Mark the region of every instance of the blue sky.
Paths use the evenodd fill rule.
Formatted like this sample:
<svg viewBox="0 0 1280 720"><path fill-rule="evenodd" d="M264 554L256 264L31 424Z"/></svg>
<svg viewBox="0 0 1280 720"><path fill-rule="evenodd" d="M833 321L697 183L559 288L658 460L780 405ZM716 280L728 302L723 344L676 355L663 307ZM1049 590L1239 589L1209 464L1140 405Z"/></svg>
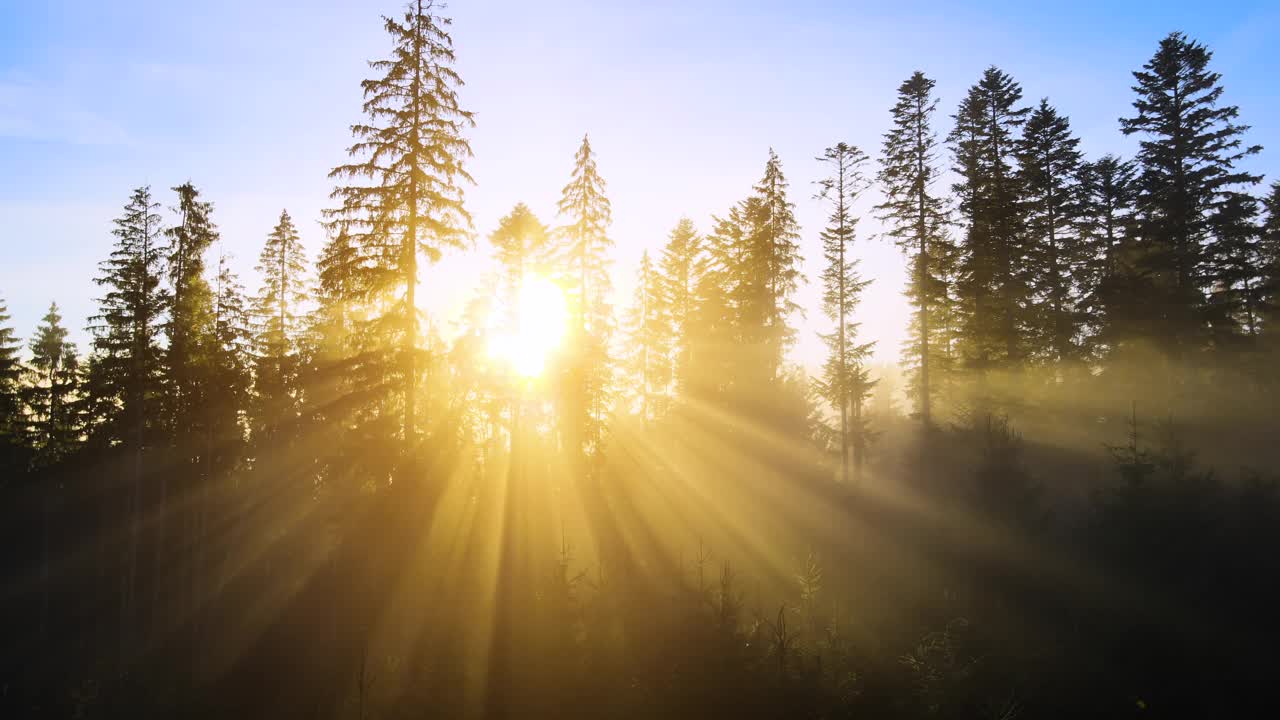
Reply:
<svg viewBox="0 0 1280 720"><path fill-rule="evenodd" d="M1130 113L1132 72L1150 57L1161 37L1177 28L1210 45L1227 88L1226 101L1239 105L1252 141L1268 147L1250 168L1280 176L1280 54L1267 41L1280 35L1280 4L1264 2L1155 2L993 3L907 2L631 2L458 0L451 5L465 104L478 113L468 204L476 219L477 246L425 271L422 284L433 309L447 323L488 265L485 237L513 204L525 201L548 223L583 132L591 134L614 206L615 281L624 295L642 250L657 250L681 214L701 226L749 191L772 145L783 159L805 234L806 271L814 280L801 290L800 303L811 308L795 357L811 366L818 358L818 232L823 213L811 195L822 168L813 159L824 147L846 140L876 155L897 84L917 68L937 79L944 117L986 66L996 64L1021 82L1028 105L1044 95L1070 117L1088 155L1132 152L1135 141L1119 135L1116 118ZM224 244L252 289L257 251L283 207L295 216L313 257L324 238L316 222L329 192L328 169L343 160L349 125L359 119L359 85L367 61L387 51L378 14L399 13L400 2L141 2L0 1L0 288L20 336L28 337L51 300L58 300L83 347L83 327L94 306L96 264L109 252L111 223L133 187L149 183L167 207L173 186L190 179L213 201ZM901 257L869 218L861 225L863 271L875 279L862 308L863 329L884 361L895 361L905 326Z"/></svg>

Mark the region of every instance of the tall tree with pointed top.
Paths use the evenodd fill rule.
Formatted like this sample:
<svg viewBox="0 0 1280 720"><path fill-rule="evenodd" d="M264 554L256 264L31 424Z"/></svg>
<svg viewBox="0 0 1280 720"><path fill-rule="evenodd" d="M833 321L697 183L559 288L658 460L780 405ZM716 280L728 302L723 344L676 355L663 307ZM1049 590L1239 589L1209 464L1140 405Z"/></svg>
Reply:
<svg viewBox="0 0 1280 720"><path fill-rule="evenodd" d="M19 343L15 335L13 327L9 325L10 318L5 303L0 300L0 443L4 443L16 445L20 437L23 423L21 416L20 381L23 369L19 354Z"/></svg>
<svg viewBox="0 0 1280 720"><path fill-rule="evenodd" d="M161 286L163 253L160 207L153 199L149 187L140 187L133 192L123 214L115 222L116 244L95 282L107 291L99 301L99 312L90 318L94 354L90 376L91 392L105 401L99 429L106 443L124 442L140 454L148 443L160 417L156 410L162 387L163 353L160 342L170 294Z"/></svg>
<svg viewBox="0 0 1280 720"><path fill-rule="evenodd" d="M867 183L861 169L869 158L856 147L843 142L826 149L818 159L829 168L830 175L819 181L818 199L824 201L829 209L827 226L820 234L826 264L822 273L824 314L834 323L833 333L821 335L830 352L818 388L822 396L837 412L840 424L841 477L846 484L850 479L849 456L850 440L853 439L855 467L861 469L866 429L862 410L872 386L865 364L874 343L859 343L856 338L858 325L853 316L863 291L870 283L857 273L857 261L852 254L852 246L856 238L857 217L853 213L853 206Z"/></svg>
<svg viewBox="0 0 1280 720"><path fill-rule="evenodd" d="M74 344L68 340L68 331L62 324L62 317L56 303L52 303L29 344L31 354L29 380L26 389L29 431L39 462L43 464L52 464L68 454L78 440L80 430L75 411L75 402L79 377L79 361Z"/></svg>
<svg viewBox="0 0 1280 720"><path fill-rule="evenodd" d="M363 261L358 248L345 228L339 227L324 244L316 263L317 282L315 290L315 307L308 318L307 340L311 373L327 373L346 359L356 354L353 335L359 318L362 299L367 295L367 266ZM317 385L316 378L312 378L310 385ZM321 407L326 403L318 402Z"/></svg>
<svg viewBox="0 0 1280 720"><path fill-rule="evenodd" d="M1260 287L1262 321L1264 338L1269 338L1280 350L1280 181L1273 182L1263 202L1266 215L1260 242L1262 261L1262 277Z"/></svg>
<svg viewBox="0 0 1280 720"><path fill-rule="evenodd" d="M302 307L309 296L305 251L298 233L287 211L282 211L278 222L268 237L260 253L256 269L263 279L263 284L253 302L252 313L255 321L254 354L254 395L253 430L264 445L280 444L282 429L296 425L301 399L300 375L301 347L304 316Z"/></svg>
<svg viewBox="0 0 1280 720"><path fill-rule="evenodd" d="M1223 92L1220 74L1209 69L1212 53L1203 45L1176 31L1163 39L1153 57L1135 74L1135 116L1120 119L1122 133L1142 137L1137 159L1140 166L1138 216L1141 239L1140 271L1149 281L1143 295L1129 298L1147 308L1149 318L1141 329L1147 337L1179 360L1205 343L1207 324L1207 290L1210 283L1209 262L1213 253L1215 218L1228 191L1260 183L1261 177L1239 169L1236 164L1261 150L1260 146L1245 146L1243 137L1249 126L1237 125L1238 107L1221 103Z"/></svg>
<svg viewBox="0 0 1280 720"><path fill-rule="evenodd" d="M128 541L120 581L119 662L127 662L136 641L138 559L142 518L141 493L146 461L150 450L162 441L162 413L158 412L164 388L164 352L160 343L169 296L161 286L163 253L161 219L148 186L134 190L121 216L115 222L116 244L95 282L106 291L99 301L99 312L90 318L94 354L90 359L87 387L95 412L93 435L101 446L123 445L132 459L130 487L125 495Z"/></svg>
<svg viewBox="0 0 1280 720"><path fill-rule="evenodd" d="M1210 220L1209 231L1212 242L1207 246L1205 259L1207 288L1206 320L1209 324L1210 338L1215 349L1230 351L1251 351L1256 348L1256 340L1260 331L1261 313L1265 302L1261 290L1264 285L1261 212L1263 204L1250 194L1236 191L1226 191L1222 195Z"/></svg>
<svg viewBox="0 0 1280 720"><path fill-rule="evenodd" d="M209 477L218 477L235 468L241 457L245 442L240 418L249 412L252 387L251 360L258 358L253 352L252 319L243 287L231 266L231 258L220 252L212 290L213 297L212 322L207 375L212 391L209 398L209 406L205 409L208 450Z"/></svg>
<svg viewBox="0 0 1280 720"><path fill-rule="evenodd" d="M961 309L961 355L972 369L1018 368L1026 353L1030 314L1030 280L1019 188L1013 165L1018 130L1025 122L1029 109L1018 105L1023 95L1020 85L1000 69L991 66L968 92L954 117L955 125L949 137L960 182L955 185L961 212L966 222L966 233L961 247L957 295Z"/></svg>
<svg viewBox="0 0 1280 720"><path fill-rule="evenodd" d="M907 353L914 372L913 393L921 420L926 427L932 423L932 402L936 387L933 375L944 356L941 346L950 339L937 336L946 327L940 316L947 292L945 264L950 255L949 242L945 234L946 216L942 197L932 188L940 173L938 169L938 144L932 124L938 101L932 94L936 82L917 71L899 86L897 100L892 110L893 127L885 134L878 177L885 194L885 202L876 207L880 218L888 224L887 233L908 256L911 269L906 294L914 303L913 321L916 336L907 342Z"/></svg>
<svg viewBox="0 0 1280 720"><path fill-rule="evenodd" d="M788 318L801 309L793 300L802 278L800 267L800 234L793 203L787 198L788 183L783 172L781 161L771 147L763 176L754 188L754 202L745 207L744 213L751 224L744 276L748 281L748 289L744 297L747 302L747 320L751 332L761 344L761 370L766 381L775 381L783 364L785 351L794 343L795 331L788 323Z"/></svg>
<svg viewBox="0 0 1280 720"><path fill-rule="evenodd" d="M663 249L658 270L658 285L659 295L669 317L667 344L671 351L671 374L674 385L673 390L678 395L687 392L693 340L691 336L697 304L697 288L703 252L703 243L691 219L682 218L672 230Z"/></svg>
<svg viewBox="0 0 1280 720"><path fill-rule="evenodd" d="M167 380L166 411L171 436L181 452L194 462L201 456L203 415L208 395L213 390L208 379L209 344L213 328L213 294L205 275L205 254L219 236L212 219L212 204L200 199L200 193L191 182L173 188L178 197L177 222L165 231L168 242L166 262L169 285L169 312L165 330L166 339L165 360ZM165 474L161 480L162 512L167 479ZM158 520L158 530L163 535L164 517Z"/></svg>
<svg viewBox="0 0 1280 720"><path fill-rule="evenodd" d="M703 402L724 398L725 393L740 383L741 348L743 340L741 317L743 283L740 270L744 265L747 224L739 202L723 217L712 217L712 228L702 240L703 250L696 259L694 267L693 305L685 340L689 347L686 386L686 393Z"/></svg>
<svg viewBox="0 0 1280 720"><path fill-rule="evenodd" d="M418 388L420 336L416 301L419 255L435 262L445 249L463 247L471 229L471 218L464 206L463 183L472 181L463 164L473 154L464 132L474 125L473 113L461 107L458 92L464 82L454 68L455 56L449 30L452 20L439 14L443 6L435 0L412 0L400 21L386 16L383 23L393 45L390 58L369 63L380 76L363 81L365 122L351 127L356 142L348 149L353 162L336 167L329 176L354 183L338 186L331 195L342 204L328 213L332 221L346 232L368 266L368 303L377 310L365 328L376 337L390 373L398 377L402 403L401 433L407 451L417 439L416 397Z"/></svg>
<svg viewBox="0 0 1280 720"><path fill-rule="evenodd" d="M1133 216L1135 200L1135 165L1114 155L1105 155L1096 161L1084 164L1081 169L1082 213L1080 231L1087 245L1087 263L1084 269L1082 307L1085 312L1088 353L1096 357L1105 356L1134 333L1124 326L1133 324L1124 318L1126 306L1123 300L1136 279L1133 266L1135 238Z"/></svg>
<svg viewBox="0 0 1280 720"><path fill-rule="evenodd" d="M186 468L177 473L159 473L153 539L153 577L163 578L166 568L190 559L182 557L184 548L192 548L194 521L201 509L191 500L205 490L210 479L207 412L211 396L216 392L210 374L214 295L206 277L206 253L219 236L212 219L213 204L201 199L200 193L190 181L173 188L179 199L174 209L178 221L166 230L166 272L169 285L169 313L164 329L167 341L164 354L165 385L164 406L165 436ZM166 624L189 611L191 585L174 585L158 580L153 583L152 632L166 631ZM171 543L169 536L170 525L177 527L178 540ZM180 500L170 505L170 492L175 492ZM195 568L188 562L184 567L191 573Z"/></svg>
<svg viewBox="0 0 1280 720"><path fill-rule="evenodd" d="M671 374L670 319L662 293L662 283L647 250L644 250L638 270L634 301L626 319L626 327L628 344L627 369L633 381L630 385L638 397L641 421L647 424L664 413L670 397Z"/></svg>
<svg viewBox="0 0 1280 720"><path fill-rule="evenodd" d="M1017 162L1017 179L1021 187L1027 260L1030 265L1029 279L1033 305L1029 348L1033 356L1057 366L1080 359L1084 320L1080 305L1081 288L1076 279L1082 275L1088 260L1088 247L1080 233L1083 210L1082 188L1079 181L1082 161L1078 138L1072 135L1068 119L1043 99L1030 114L1015 147Z"/></svg>
<svg viewBox="0 0 1280 720"><path fill-rule="evenodd" d="M608 301L611 284L608 272L608 250L613 244L607 233L612 220L611 208L588 136L583 135L569 182L563 188L557 210L566 223L557 229L555 254L566 284L571 288L571 306L574 314L575 336L570 340L574 353L568 374L563 414L568 446L597 456L602 445L610 369L608 351L612 313Z"/></svg>
<svg viewBox="0 0 1280 720"><path fill-rule="evenodd" d="M564 187L557 208L566 223L557 229L559 262L572 283L575 295L573 299L580 333L584 335L600 331L607 322L607 295L611 288L608 272L608 250L614 245L607 233L612 220L611 204L606 194L606 183L598 172L597 163L588 136L584 136L577 153L570 180Z"/></svg>

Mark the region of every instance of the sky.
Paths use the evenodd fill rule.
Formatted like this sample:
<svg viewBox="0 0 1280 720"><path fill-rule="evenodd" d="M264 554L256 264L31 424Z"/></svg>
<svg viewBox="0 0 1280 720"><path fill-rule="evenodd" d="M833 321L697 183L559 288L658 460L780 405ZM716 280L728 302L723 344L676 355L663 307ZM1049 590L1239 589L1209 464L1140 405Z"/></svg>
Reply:
<svg viewBox="0 0 1280 720"><path fill-rule="evenodd" d="M1109 152L1132 155L1137 140L1120 135L1117 118L1131 114L1133 76L1168 32L1178 29L1209 45L1227 90L1223 101L1239 106L1251 141L1269 147L1247 167L1280 177L1280 52L1267 42L1280 35L1280 2L970 2L856 2L457 0L449 4L464 105L476 113L467 204L475 219L475 246L424 270L421 290L438 325L447 328L492 262L487 237L511 206L524 201L549 225L583 133L589 134L613 205L617 302L626 303L641 252L657 253L681 215L705 229L758 181L771 146L781 157L802 228L806 275L797 301L809 310L792 357L811 369L821 361L820 230L825 214L814 194L822 149L844 140L877 157L898 84L918 68L937 80L940 137L960 97L988 65L997 65L1021 83L1027 105L1044 96L1069 118L1089 158ZM161 2L137 0L102 2L0 0L0 292L24 341L55 299L83 350L86 319L95 308L97 264L111 251L111 226L134 187L149 183L166 209L175 202L169 188L191 179L214 204L223 244L251 290L259 283L253 268L262 243L284 208L295 218L313 260L325 238L318 221L332 187L326 173L344 160L352 123L360 121L360 81L370 74L365 61L385 56L389 46L379 15L401 13L399 0ZM874 280L858 313L865 339L876 340L876 361L896 362L907 324L902 257L873 218L874 190L861 199L857 254L864 275Z"/></svg>

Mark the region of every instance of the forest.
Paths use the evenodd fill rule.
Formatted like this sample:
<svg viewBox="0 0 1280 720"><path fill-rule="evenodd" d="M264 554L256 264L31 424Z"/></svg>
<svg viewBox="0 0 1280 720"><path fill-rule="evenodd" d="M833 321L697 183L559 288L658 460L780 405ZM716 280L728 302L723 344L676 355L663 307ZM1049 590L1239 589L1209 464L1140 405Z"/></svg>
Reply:
<svg viewBox="0 0 1280 720"><path fill-rule="evenodd" d="M814 139L813 155L783 159L770 148L742 148L762 161L757 181L714 217L672 217L661 253L643 253L630 302L615 302L608 159L583 135L552 216L518 203L494 227L479 227L467 208L474 125L444 6L418 0L383 20L385 54L370 62L349 147L334 149L329 210L264 228L254 279L241 279L220 249L217 205L193 183L121 188L118 219L103 229L95 286L68 290L95 298L81 348L55 302L36 328L17 328L0 302L0 717L11 718L1015 718L1250 717L1269 702L1280 624L1280 185L1246 169L1261 154L1206 45L1184 32L1152 35L1149 61L1131 72L1132 102L1112 131L1137 140L1133 157L1086 157L1067 113L992 65L958 98L940 98L928 73L904 68L883 136ZM873 278L858 262L872 217L901 252L911 317L898 369L878 367L861 324L876 310L861 300ZM491 256L499 269L473 290L457 328L434 319L418 295L442 257L459 252ZM802 316L824 319L824 363L810 372L793 358ZM816 188L789 184L786 169L810 162L823 169ZM824 226L800 227L797 202L822 203ZM801 271L804 248L821 248L821 276ZM801 284L820 287L820 307L800 307ZM309 255L302 235L322 226L323 246Z"/></svg>

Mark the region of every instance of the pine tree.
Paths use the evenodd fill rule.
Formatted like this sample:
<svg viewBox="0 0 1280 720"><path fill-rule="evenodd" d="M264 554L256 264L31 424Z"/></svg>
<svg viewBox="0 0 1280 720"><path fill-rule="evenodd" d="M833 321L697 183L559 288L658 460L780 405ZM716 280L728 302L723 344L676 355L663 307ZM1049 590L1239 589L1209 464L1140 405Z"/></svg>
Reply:
<svg viewBox="0 0 1280 720"><path fill-rule="evenodd" d="M931 123L938 102L932 95L935 82L917 71L899 87L897 101L892 109L893 127L885 135L878 178L884 190L885 202L876 208L880 217L888 226L887 233L908 256L911 269L906 293L915 306L913 313L914 337L907 342L908 363L913 366L912 391L923 424L927 427L932 424L932 404L936 383L933 374L948 354L945 347L950 338L939 336L946 326L942 314L946 308L948 263L951 248L945 233L946 217L942 198L933 191L933 184L941 172L936 168L938 145Z"/></svg>
<svg viewBox="0 0 1280 720"><path fill-rule="evenodd" d="M662 282L646 249L643 253L638 271L634 300L626 321L628 340L627 369L632 380L629 385L638 397L640 417L645 424L663 415L669 402L672 376L671 349L669 342L671 321L662 294Z"/></svg>
<svg viewBox="0 0 1280 720"><path fill-rule="evenodd" d="M822 336L829 353L818 388L821 395L838 413L840 425L841 480L847 483L850 479L849 446L852 437L855 463L860 477L867 428L863 408L872 388L866 363L874 343L857 343L857 323L852 319L861 294L871 281L862 279L857 270L858 261L852 257L852 246L856 237L857 220L851 208L867 185L860 167L869 159L858 147L843 143L828 148L818 160L828 165L831 175L819 181L818 198L825 201L830 209L827 226L821 233L825 266L822 274L824 314L835 324L834 332Z"/></svg>
<svg viewBox="0 0 1280 720"><path fill-rule="evenodd" d="M575 163L569 183L564 186L557 210L568 222L557 229L558 244L557 253L560 265L571 280L574 294L573 301L579 332L584 335L600 332L608 321L607 297L611 287L608 272L607 252L614 244L606 233L612 221L611 206L605 192L605 182L599 174L596 161L588 138L585 134L575 157Z"/></svg>
<svg viewBox="0 0 1280 720"><path fill-rule="evenodd" d="M262 287L253 302L252 313L255 322L254 345L254 433L264 446L278 445L287 440L280 434L297 423L302 390L300 385L301 347L304 317L302 306L309 297L305 251L297 231L287 211L282 211L278 223L269 235L261 251L256 269L263 279Z"/></svg>
<svg viewBox="0 0 1280 720"><path fill-rule="evenodd" d="M371 369L363 337L359 331L364 325L364 300L369 282L368 268L350 234L340 226L324 245L316 263L317 279L315 306L308 319L306 346L306 379L303 384L307 387L306 422L332 431L347 424L354 414L375 404L356 390L378 386L381 364L373 361Z"/></svg>
<svg viewBox="0 0 1280 720"><path fill-rule="evenodd" d="M23 424L20 385L23 368L19 354L19 343L11 326L6 304L0 301L0 444L18 445L21 438Z"/></svg>
<svg viewBox="0 0 1280 720"><path fill-rule="evenodd" d="M79 360L75 346L68 339L68 330L63 326L57 303L52 303L30 342L31 360L29 364L29 380L25 389L29 434L40 464L51 465L67 455L74 447L79 438L80 428L76 411L76 399L80 375Z"/></svg>
<svg viewBox="0 0 1280 720"><path fill-rule="evenodd" d="M204 510L199 501L211 481L209 430L211 395L216 391L211 374L214 321L213 292L206 278L205 254L219 236L212 220L212 204L200 199L200 193L189 181L172 189L178 194L177 223L167 229L166 268L170 288L168 321L164 327L167 343L164 351L166 438L172 445L181 464L176 473L159 472L157 506L154 514L152 600L153 635L168 632L170 624L187 615L196 602L193 578L198 575L193 555L199 546L198 521ZM188 582L172 582L183 575L173 572L174 567L185 569ZM170 539L171 527L177 537Z"/></svg>
<svg viewBox="0 0 1280 720"><path fill-rule="evenodd" d="M435 262L445 249L463 247L472 221L464 207L462 183L472 181L462 165L472 152L463 131L474 125L473 114L459 105L458 89L464 84L454 68L455 58L449 30L451 20L438 14L441 5L434 0L413 0L401 21L384 17L384 25L393 42L392 58L369 63L381 76L363 81L365 122L351 127L356 141L348 150L354 162L334 168L329 177L363 182L337 187L332 194L342 205L328 213L338 228L345 231L366 265L366 303L376 310L365 328L385 367L385 375L397 377L403 398L401 436L408 450L416 441L420 335L416 299L419 254Z"/></svg>
<svg viewBox="0 0 1280 720"><path fill-rule="evenodd" d="M148 451L164 440L159 410L164 389L164 352L159 343L169 296L161 286L162 268L161 220L148 186L136 189L115 224L116 244L95 282L106 289L96 314L90 318L94 352L90 360L87 388L96 439L102 446L123 445L131 456L131 476L124 500L128 529L128 540L120 576L119 660L123 667L135 647L138 612L137 593L142 508L141 493Z"/></svg>
<svg viewBox="0 0 1280 720"><path fill-rule="evenodd" d="M692 335L697 303L697 289L700 265L703 259L702 241L690 219L682 218L672 230L663 250L658 271L658 293L669 317L667 345L671 350L673 390L678 397L688 390L693 339Z"/></svg>
<svg viewBox="0 0 1280 720"><path fill-rule="evenodd" d="M1017 131L1024 123L1029 109L1017 106L1023 95L1020 87L1010 76L991 66L967 94L954 118L956 124L948 139L952 144L956 171L962 180L954 186L967 227L959 261L957 299L961 306L960 353L969 367L980 370L996 367L1016 368L1025 357L1030 298L1027 256L1017 180L1012 166Z"/></svg>
<svg viewBox="0 0 1280 720"><path fill-rule="evenodd" d="M1134 212L1136 197L1136 168L1132 161L1123 160L1113 155L1106 155L1098 160L1082 166L1081 181L1083 199L1081 232L1088 245L1082 302L1090 355L1097 357L1105 355L1127 337L1134 337L1132 322L1126 322L1124 300L1137 280L1134 265Z"/></svg>
<svg viewBox="0 0 1280 720"><path fill-rule="evenodd" d="M199 199L199 191L189 182L172 189L178 194L177 223L164 232L170 241L167 250L167 268L170 287L170 311L166 331L167 341L166 362L169 381L170 423L176 432L179 448L186 445L185 435L194 428L194 417L202 406L207 388L202 374L206 360L204 346L212 329L212 292L205 277L205 252L219 237L211 218L212 204Z"/></svg>
<svg viewBox="0 0 1280 720"><path fill-rule="evenodd" d="M358 249L348 232L342 227L326 241L316 262L317 284L315 292L316 306L308 319L308 343L312 370L326 368L354 354L352 336L361 300L365 295L368 282L366 270Z"/></svg>
<svg viewBox="0 0 1280 720"><path fill-rule="evenodd" d="M171 590L178 605L180 619L185 619L181 632L186 641L192 667L198 667L206 647L204 618L199 609L205 606L212 590L213 562L211 547L214 542L226 542L225 538L211 537L213 524L221 505L222 496L214 491L239 468L245 455L246 435L242 419L246 415L250 381L249 363L252 356L244 292L224 253L219 253L217 269L209 290L208 322L198 338L197 378L201 401L192 422L193 428L184 453L198 463L184 484L181 502L172 507L178 538L176 549L157 545L156 560L171 557L164 567L186 569L180 587Z"/></svg>
<svg viewBox="0 0 1280 720"><path fill-rule="evenodd" d="M714 402L723 398L726 392L740 385L739 370L743 337L741 330L742 284L738 270L744 266L745 242L748 230L741 204L734 206L724 218L712 217L712 229L703 240L704 251L695 262L693 290L693 307L687 334L689 363L687 373L688 394L703 402Z"/></svg>
<svg viewBox="0 0 1280 720"><path fill-rule="evenodd" d="M1235 168L1238 162L1260 151L1260 146L1243 146L1243 135L1249 127L1237 125L1238 107L1220 103L1223 92L1219 74L1207 69L1213 54L1204 46L1175 31L1163 39L1151 60L1135 73L1135 116L1119 120L1124 135L1140 134L1139 229L1141 237L1140 272L1150 280L1143 294L1127 300L1143 306L1148 317L1140 330L1177 360L1204 344L1206 325L1206 291L1211 281L1208 265L1212 252L1214 216L1229 189L1260 183L1261 178Z"/></svg>
<svg viewBox="0 0 1280 720"><path fill-rule="evenodd" d="M1262 272L1264 264L1261 240L1263 229L1260 220L1262 206L1257 198L1243 192L1228 191L1223 193L1208 225L1211 242L1206 249L1205 262L1208 288L1206 314L1213 346L1221 350L1253 350L1260 328L1262 308L1265 302L1261 291L1266 282Z"/></svg>
<svg viewBox="0 0 1280 720"><path fill-rule="evenodd" d="M785 365L786 353L797 335L788 319L800 309L793 300L800 281L799 228L787 193L788 185L778 156L771 149L763 176L748 197L733 206L725 216L712 218L712 229L704 240L705 253L695 274L696 305L690 347L690 378L701 401L720 405L749 423L771 425L770 432L809 432L812 407L807 404L811 386Z"/></svg>
<svg viewBox="0 0 1280 720"><path fill-rule="evenodd" d="M564 408L569 448L578 448L597 457L602 444L610 373L608 350L612 313L607 300L612 287L608 272L607 250L614 244L606 233L612 220L611 207L588 137L584 137L575 157L575 164L570 180L563 188L557 211L567 222L556 230L556 258L569 288L576 335L569 338L575 354L568 375Z"/></svg>
<svg viewBox="0 0 1280 720"><path fill-rule="evenodd" d="M1259 287L1260 303L1264 336L1271 337L1273 342L1280 340L1280 182L1274 182L1264 200L1266 219L1263 226L1260 243L1262 280Z"/></svg>
<svg viewBox="0 0 1280 720"><path fill-rule="evenodd" d="M1081 343L1084 320L1080 307L1080 288L1075 279L1081 276L1088 260L1088 246L1080 233L1083 210L1082 188L1079 182L1082 160L1078 139L1071 134L1068 118L1060 114L1043 98L1028 118L1014 150L1018 161L1017 179L1022 189L1027 260L1030 265L1029 279L1035 305L1032 355L1058 366L1081 359Z"/></svg>
<svg viewBox="0 0 1280 720"><path fill-rule="evenodd" d="M213 323L208 374L210 388L206 427L209 449L210 477L221 477L236 468L243 454L245 439L241 418L249 409L253 387L250 361L257 358L253 352L251 315L242 285L231 267L230 257L220 252L213 290Z"/></svg>
<svg viewBox="0 0 1280 720"><path fill-rule="evenodd" d="M149 186L134 190L121 218L115 220L116 245L95 281L107 291L99 301L99 313L90 318L95 356L91 365L90 391L103 401L97 404L105 415L94 420L104 441L126 443L139 454L151 440L151 430L158 426L157 402L162 392L163 352L159 343L170 295L161 286L162 245L159 206L152 198Z"/></svg>
<svg viewBox="0 0 1280 720"><path fill-rule="evenodd" d="M771 147L763 176L754 188L754 202L744 204L744 214L751 226L742 277L746 282L747 292L742 296L746 304L743 320L747 323L748 342L761 342L760 371L764 380L771 382L776 379L783 364L785 351L794 343L795 331L788 325L788 318L800 309L793 300L802 278L800 267L800 232L794 213L794 204L789 201L787 194L788 183L777 155Z"/></svg>

